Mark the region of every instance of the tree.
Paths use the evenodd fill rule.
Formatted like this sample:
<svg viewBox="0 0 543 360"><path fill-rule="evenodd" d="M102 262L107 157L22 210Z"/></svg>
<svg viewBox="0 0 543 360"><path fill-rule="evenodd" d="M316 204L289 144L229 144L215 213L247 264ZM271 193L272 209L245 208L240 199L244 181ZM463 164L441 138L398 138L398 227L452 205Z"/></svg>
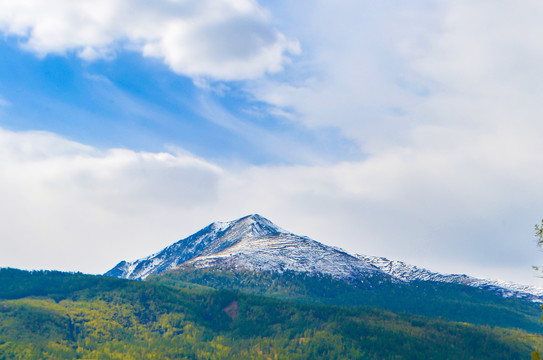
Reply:
<svg viewBox="0 0 543 360"><path fill-rule="evenodd" d="M543 245L543 220L540 221L542 222L538 225L537 223L535 226L535 235L538 240L538 245Z"/></svg>
<svg viewBox="0 0 543 360"><path fill-rule="evenodd" d="M543 221L542 219L540 225L536 224L535 227L535 237L537 238L537 242L538 246L542 246L543 244ZM531 356L531 360L540 360L540 356L539 352L533 352ZM539 267L535 266L534 267L535 270L539 270Z"/></svg>

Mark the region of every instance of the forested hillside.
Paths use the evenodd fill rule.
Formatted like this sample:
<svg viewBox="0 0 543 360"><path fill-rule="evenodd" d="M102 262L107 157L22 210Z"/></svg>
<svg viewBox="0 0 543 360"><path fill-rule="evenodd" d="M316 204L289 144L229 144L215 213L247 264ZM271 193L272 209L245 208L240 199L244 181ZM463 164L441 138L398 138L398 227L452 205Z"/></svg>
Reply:
<svg viewBox="0 0 543 360"><path fill-rule="evenodd" d="M294 272L272 272L226 271L212 268L198 269L191 267L182 267L150 278L146 281L156 282L176 286L186 286L190 284L202 285L218 289L232 289L247 293L312 304L348 306L369 306L381 308L396 312L403 312L483 325L517 328L533 332L543 332L540 304L513 298L507 298L468 286L436 282L412 282L408 283L368 281L354 283L322 275L312 275Z"/></svg>
<svg viewBox="0 0 543 360"><path fill-rule="evenodd" d="M457 323L405 314L400 315L371 308L349 308L304 304L228 291L220 291L198 286L179 283L183 288L148 282L131 281L95 276L54 272L28 272L4 268L0 274L0 359L307 359L526 359L532 350L543 346L539 338L520 331Z"/></svg>

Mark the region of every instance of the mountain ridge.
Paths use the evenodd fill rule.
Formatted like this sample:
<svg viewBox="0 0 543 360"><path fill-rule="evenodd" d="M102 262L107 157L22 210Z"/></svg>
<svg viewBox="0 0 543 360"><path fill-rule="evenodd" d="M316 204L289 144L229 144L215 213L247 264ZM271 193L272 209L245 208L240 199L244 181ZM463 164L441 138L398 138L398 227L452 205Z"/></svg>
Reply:
<svg viewBox="0 0 543 360"><path fill-rule="evenodd" d="M192 235L180 240L158 252L132 262L122 261L104 275L108 276L129 279L143 280L150 276L185 266L191 266L195 268L216 268L229 270L270 271L274 272L293 271L303 273L327 275L359 284L375 278L385 281L406 283L419 281L451 283L473 287L494 293L503 297L514 297L533 302L543 303L543 289L502 281L481 279L459 274L443 274L381 257L353 254L339 248L323 244L307 237L290 233L258 214L253 214L228 222L214 222Z"/></svg>
<svg viewBox="0 0 543 360"><path fill-rule="evenodd" d="M392 260L382 257L355 254L359 258L365 260L397 279L408 282L421 281L428 281L458 284L469 286L491 291L499 294L504 297L515 297L535 302L543 302L543 289L532 286L518 284L513 282L473 277L463 274L447 274L436 272L423 268L408 264L402 261Z"/></svg>

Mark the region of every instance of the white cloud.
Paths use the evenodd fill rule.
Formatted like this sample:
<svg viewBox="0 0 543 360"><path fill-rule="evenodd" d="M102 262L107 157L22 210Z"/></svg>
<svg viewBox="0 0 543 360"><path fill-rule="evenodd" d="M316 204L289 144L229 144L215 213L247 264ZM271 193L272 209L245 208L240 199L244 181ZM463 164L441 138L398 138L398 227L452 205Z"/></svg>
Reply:
<svg viewBox="0 0 543 360"><path fill-rule="evenodd" d="M421 96L433 84L432 80L412 70L410 60L426 53L439 24L440 13L419 0L404 5L397 2L391 3L363 1L348 1L338 4L322 1L281 2L273 12L287 16L290 21L284 21L287 31L297 35L304 47L304 58L291 67L287 76L277 80L264 79L259 82L247 85L248 91L257 98L297 115L298 121L311 128L322 127L338 127L344 136L357 140L367 151L392 145L403 139L405 131L418 121L405 114L424 100Z"/></svg>
<svg viewBox="0 0 543 360"><path fill-rule="evenodd" d="M119 260L121 252L130 257L138 256L144 251L153 251L176 238L170 231L178 222L187 226L188 213L198 213L198 209L215 200L217 196L217 184L222 172L218 167L187 154L153 153L137 152L121 149L112 149L105 152L61 138L50 133L36 132L18 133L0 130L0 214L0 228L3 250L0 254L0 263L4 266L39 268L53 268L97 272Z"/></svg>
<svg viewBox="0 0 543 360"><path fill-rule="evenodd" d="M287 53L299 53L298 42L289 40L271 25L268 13L255 0L162 0L150 2L141 0L85 0L81 1L59 0L45 2L38 0L0 0L0 28L5 34L20 37L23 47L42 56L75 51L81 58L89 60L114 56L116 50L121 47L141 51L144 55L162 59L174 72L193 77L204 76L219 80L248 79L281 70L287 58Z"/></svg>
<svg viewBox="0 0 543 360"><path fill-rule="evenodd" d="M303 60L294 64L289 75L274 81L266 79L248 85L248 89L256 98L275 105L309 127L336 127L344 136L356 140L368 154L377 153L395 146L418 146L418 134L429 126L440 128L442 136L434 142L449 141L448 131L474 138L500 126L533 126L539 130L540 107L539 101L543 86L543 47L536 37L543 29L543 25L539 20L543 5L534 1L522 2L502 1L498 4L491 1L451 1L433 2L418 0L407 3L397 2L390 3L362 1L347 1L340 5L322 1L279 2L273 12L287 18L284 22L287 32L296 34L306 49Z"/></svg>

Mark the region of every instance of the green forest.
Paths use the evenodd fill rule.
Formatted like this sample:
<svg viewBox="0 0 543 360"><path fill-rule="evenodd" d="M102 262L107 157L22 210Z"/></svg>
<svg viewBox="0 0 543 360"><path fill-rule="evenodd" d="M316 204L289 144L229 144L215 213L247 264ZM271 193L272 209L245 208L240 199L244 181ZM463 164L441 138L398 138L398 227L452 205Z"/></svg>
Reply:
<svg viewBox="0 0 543 360"><path fill-rule="evenodd" d="M531 332L543 332L543 324L541 320L541 310L538 304L513 298L506 298L472 287L460 285L425 281L405 283L382 281L378 278L368 278L356 283L336 279L326 275L311 275L294 272L276 272L228 271L213 268L199 269L191 267L182 267L177 269L148 278L147 281L183 287L193 284L219 289L230 289L252 294L311 304L345 306L371 306L396 312L403 312L468 323L509 328L518 328Z"/></svg>
<svg viewBox="0 0 543 360"><path fill-rule="evenodd" d="M175 286L154 281L132 281L80 274L38 271L30 272L11 269L0 269L0 359L366 359L528 359L532 351L543 348L543 340L538 336L519 330L456 322L405 313L396 313L371 307L319 305L216 289L178 281Z"/></svg>

